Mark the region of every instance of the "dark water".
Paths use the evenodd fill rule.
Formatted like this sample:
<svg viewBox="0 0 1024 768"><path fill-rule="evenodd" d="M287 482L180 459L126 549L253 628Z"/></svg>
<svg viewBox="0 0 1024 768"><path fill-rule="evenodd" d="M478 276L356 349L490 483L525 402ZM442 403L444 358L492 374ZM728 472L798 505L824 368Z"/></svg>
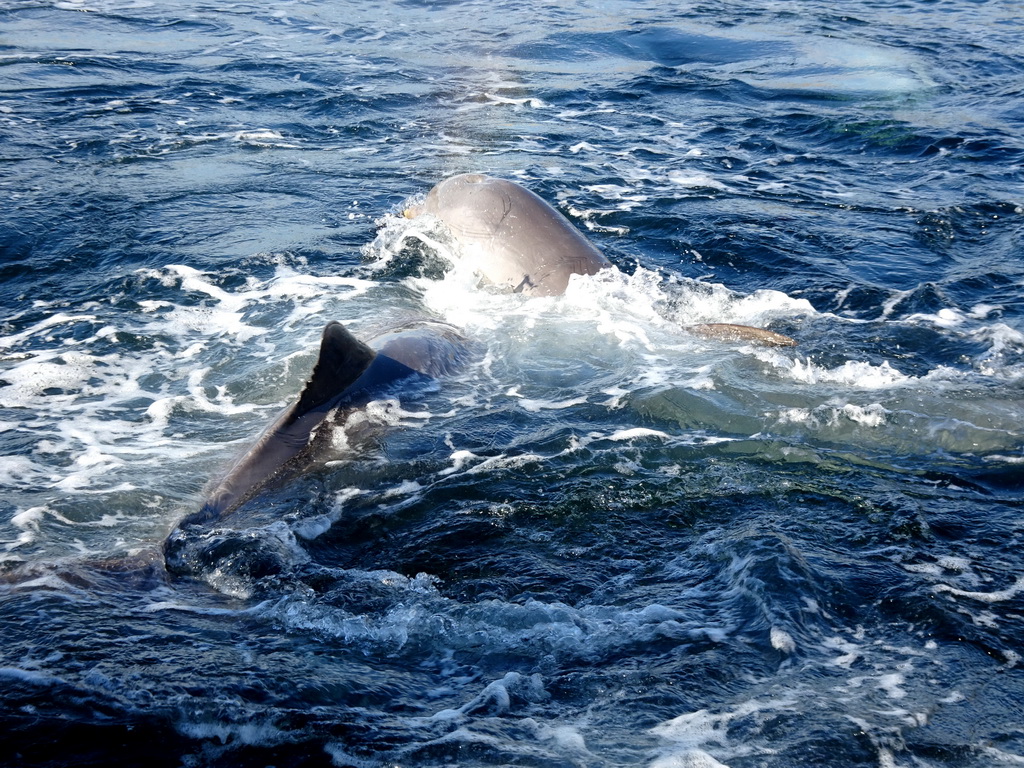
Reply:
<svg viewBox="0 0 1024 768"><path fill-rule="evenodd" d="M0 570L0 734L5 765L649 766L991 766L1024 764L1023 699L1024 279L1024 27L1018 3L629 3L161 3L89 1L0 4L0 298ZM177 520L199 508L205 486L298 391L312 364L320 329L337 318L358 334L424 314L453 323L487 350L459 376L373 404L336 427L325 466L261 493L224 526L194 536L186 573L166 574L160 545ZM439 233L397 214L444 176L467 170L518 179L566 213L621 270L577 282L559 299L496 295L457 270L444 273ZM797 348L768 349L693 337L684 325L737 321L793 335Z"/></svg>

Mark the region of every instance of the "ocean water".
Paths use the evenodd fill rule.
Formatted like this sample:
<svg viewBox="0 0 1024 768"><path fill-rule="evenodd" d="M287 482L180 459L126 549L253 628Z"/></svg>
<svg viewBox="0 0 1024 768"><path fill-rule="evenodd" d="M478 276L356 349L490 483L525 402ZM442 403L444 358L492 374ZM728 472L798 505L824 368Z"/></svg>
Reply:
<svg viewBox="0 0 1024 768"><path fill-rule="evenodd" d="M780 766L1008 766L1024 764L1024 422L1024 22L1018 2L625 2L151 2L140 0L0 2L0 615L0 763L23 766L635 766L677 768ZM458 375L380 400L332 427L329 453L310 472L270 486L221 526L201 533L189 571L167 574L161 543L222 471L302 388L326 322L339 319L359 336L412 317L443 319L476 341L481 351ZM456 266L443 231L400 213L445 176L470 170L514 179L543 196L580 227L619 269L575 280L562 298L496 294ZM749 323L793 336L798 346L772 349L695 337L685 327L700 322Z"/></svg>

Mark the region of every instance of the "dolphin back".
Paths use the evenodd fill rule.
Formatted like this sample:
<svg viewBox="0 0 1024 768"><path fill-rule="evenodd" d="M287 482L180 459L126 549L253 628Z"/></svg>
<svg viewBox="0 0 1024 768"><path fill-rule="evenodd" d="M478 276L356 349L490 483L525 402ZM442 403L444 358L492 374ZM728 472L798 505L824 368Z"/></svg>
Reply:
<svg viewBox="0 0 1024 768"><path fill-rule="evenodd" d="M389 330L364 343L351 334L341 323L331 322L324 328L317 361L296 402L280 414L247 451L230 468L209 494L201 509L179 523L179 528L215 522L231 512L260 489L309 446L316 430L335 410L360 407L395 384L417 379L428 381L455 372L474 352L474 346L450 325L423 319Z"/></svg>
<svg viewBox="0 0 1024 768"><path fill-rule="evenodd" d="M209 496L200 511L184 519L180 525L202 524L216 520L241 502L308 445L311 435L352 386L361 378L377 357L375 350L354 337L341 323L331 322L324 328L317 362L297 401L280 415L261 435L254 444L229 470Z"/></svg>
<svg viewBox="0 0 1024 768"><path fill-rule="evenodd" d="M601 252L559 212L537 195L512 181L476 174L462 174L443 181L430 190L422 206L412 214L423 212L433 215L445 224L457 242L464 258L470 259L475 269L490 283L517 292L535 295L559 295L564 291L572 274L589 275L612 265Z"/></svg>

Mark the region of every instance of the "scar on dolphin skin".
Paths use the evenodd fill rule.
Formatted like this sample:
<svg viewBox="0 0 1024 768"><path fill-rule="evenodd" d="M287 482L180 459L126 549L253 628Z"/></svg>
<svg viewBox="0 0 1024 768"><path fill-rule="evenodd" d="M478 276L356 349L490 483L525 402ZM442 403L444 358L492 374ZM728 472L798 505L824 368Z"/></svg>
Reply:
<svg viewBox="0 0 1024 768"><path fill-rule="evenodd" d="M539 196L513 181L476 174L461 174L440 182L429 191L423 203L403 211L404 216L411 219L423 214L431 215L443 223L458 244L461 255L487 283L526 295L559 295L564 293L572 274L591 275L614 266L574 225ZM797 343L790 337L760 328L728 323L706 323L684 326L685 330L699 336L718 340L751 342L766 346L792 346Z"/></svg>

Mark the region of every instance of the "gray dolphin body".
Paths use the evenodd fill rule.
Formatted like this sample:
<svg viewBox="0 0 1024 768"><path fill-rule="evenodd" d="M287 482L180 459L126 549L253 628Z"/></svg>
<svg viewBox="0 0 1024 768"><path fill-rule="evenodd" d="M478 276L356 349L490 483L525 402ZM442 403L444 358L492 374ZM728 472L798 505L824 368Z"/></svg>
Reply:
<svg viewBox="0 0 1024 768"><path fill-rule="evenodd" d="M421 321L386 332L365 343L357 339L338 322L330 322L323 332L318 360L309 379L296 402L282 413L262 434L248 451L237 460L211 492L200 511L184 519L179 525L184 526L213 522L227 514L261 488L309 445L318 427L335 411L347 411L362 406L397 385L431 380L449 374L462 365L471 349L469 342L451 326L433 321Z"/></svg>
<svg viewBox="0 0 1024 768"><path fill-rule="evenodd" d="M405 213L409 218L424 212L433 215L445 224L459 244L462 254L489 283L528 295L558 295L564 293L570 277L575 274L590 275L613 266L590 241L563 216L537 195L514 182L478 174L462 174L443 181L431 189L422 205Z"/></svg>
<svg viewBox="0 0 1024 768"><path fill-rule="evenodd" d="M591 275L614 266L578 229L540 197L515 182L478 174L461 174L440 182L429 191L422 205L405 210L404 215L410 219L424 213L434 216L446 226L460 247L461 254L487 282L514 292L530 295L560 295L564 292L572 275ZM703 337L729 341L751 342L765 346L792 346L796 342L787 336L763 329L727 323L705 323L686 326L687 331Z"/></svg>

